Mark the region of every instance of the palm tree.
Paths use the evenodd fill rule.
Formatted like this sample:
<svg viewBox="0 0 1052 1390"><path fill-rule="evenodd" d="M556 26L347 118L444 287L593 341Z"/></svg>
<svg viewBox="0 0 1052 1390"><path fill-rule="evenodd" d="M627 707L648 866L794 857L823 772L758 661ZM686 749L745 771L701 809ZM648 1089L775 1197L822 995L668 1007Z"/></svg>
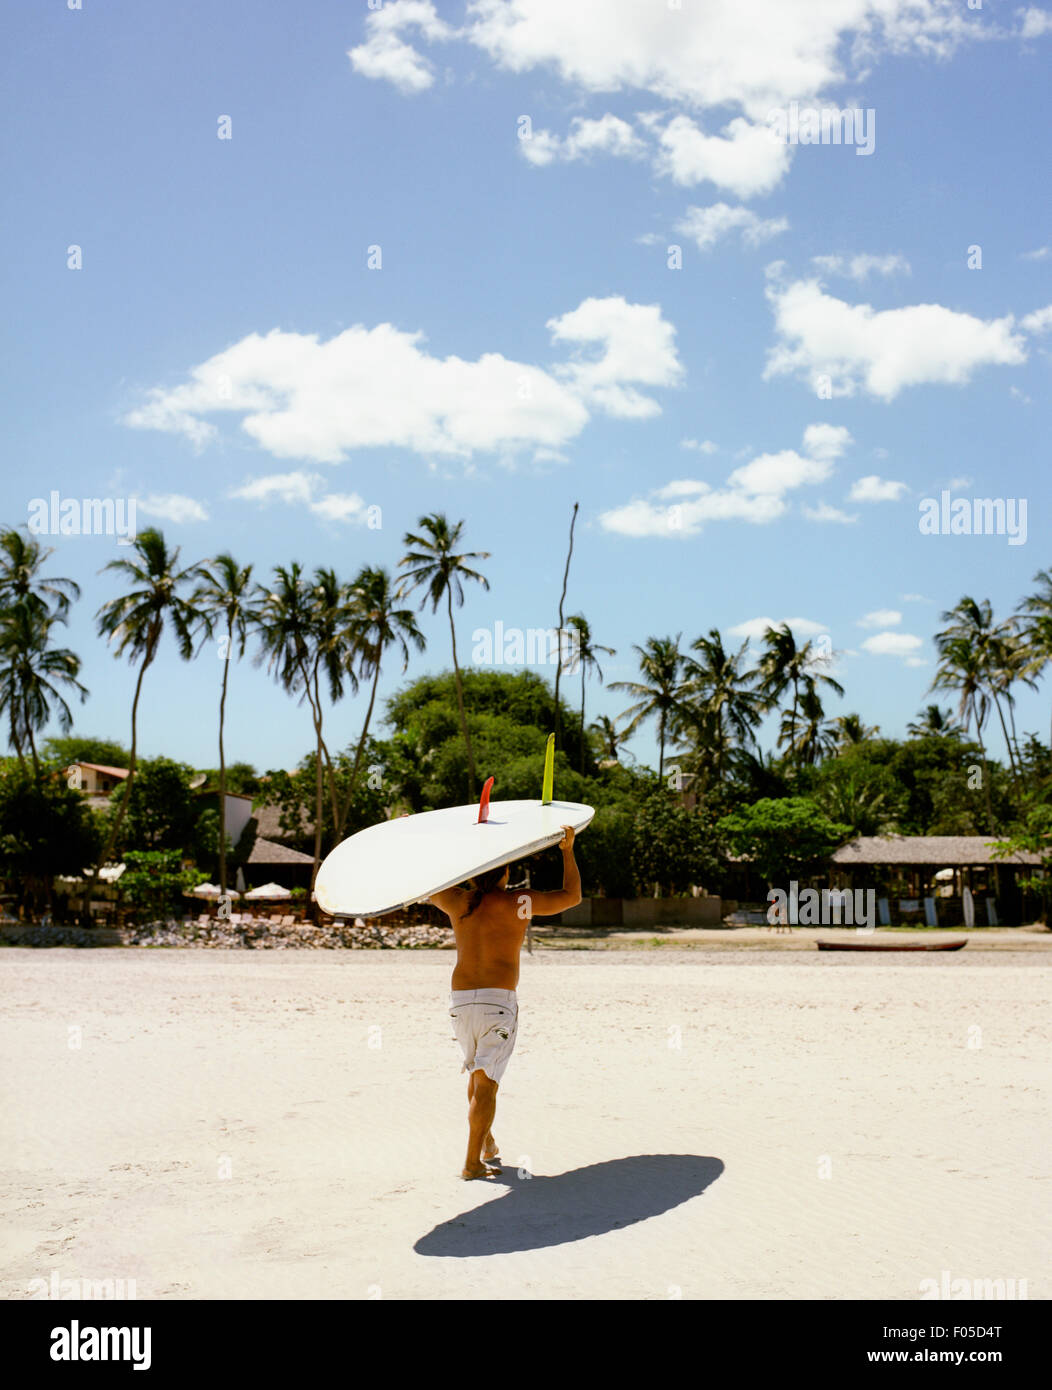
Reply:
<svg viewBox="0 0 1052 1390"><path fill-rule="evenodd" d="M879 726L866 726L860 715L856 713L851 713L846 715L837 716L832 722L835 727L838 747L842 748L866 742L880 733Z"/></svg>
<svg viewBox="0 0 1052 1390"><path fill-rule="evenodd" d="M152 527L138 533L133 548L137 558L112 560L103 569L118 572L132 584L129 591L101 606L96 615L98 634L113 644L116 657L127 654L132 664L139 663L132 708L132 723L128 775L124 782L123 795L97 868L105 864L113 852L129 801L137 763L137 717L144 676L155 658L166 624L173 632L181 658L189 660L193 651L192 632L198 618L192 603L179 590L201 577L198 565L179 570L180 547L169 552L162 533Z"/></svg>
<svg viewBox="0 0 1052 1390"><path fill-rule="evenodd" d="M993 833L994 827L987 760L982 734L982 727L988 715L990 702L984 687L986 672L982 652L968 637L947 632L937 634L935 640L940 660L930 690L954 690L960 695L957 714L966 731L973 720L983 762L983 782L989 831Z"/></svg>
<svg viewBox="0 0 1052 1390"><path fill-rule="evenodd" d="M989 599L979 602L965 595L953 609L943 613L940 617L949 625L934 638L941 656L944 647L957 651L957 642L966 643L974 649L974 657L969 660L969 669L973 671L975 680L996 711L1006 743L1013 780L1018 787L1016 761L1001 705L1001 699L1012 702L1009 687L1017 677L1021 664L1013 654L1014 625L1011 619L1001 624L995 624Z"/></svg>
<svg viewBox="0 0 1052 1390"><path fill-rule="evenodd" d="M1052 663L1052 569L1038 571L1033 581L1038 587L1037 591L1023 599L1020 605L1020 617L1022 648L1025 660L1024 670L1026 675L1036 679L1042 675L1046 666ZM1052 748L1052 730L1050 730L1050 748Z"/></svg>
<svg viewBox="0 0 1052 1390"><path fill-rule="evenodd" d="M335 834L336 843L341 839L352 802L373 711L384 651L394 645L401 656L403 674L408 668L410 643L421 653L427 645L416 624L412 609L395 607L398 599L389 574L384 568L366 566L350 586L350 596L355 649L361 677L372 677L369 701L351 773L349 785L337 819Z"/></svg>
<svg viewBox="0 0 1052 1390"><path fill-rule="evenodd" d="M682 633L674 638L648 638L644 647L633 645L633 651L638 655L640 672L644 678L642 682L615 682L608 688L635 696L636 702L622 714L629 721L624 727L625 736L631 735L645 719L657 716L659 729L659 778L663 778L666 733L684 711L681 676L684 657L678 648Z"/></svg>
<svg viewBox="0 0 1052 1390"><path fill-rule="evenodd" d="M80 597L80 588L71 578L39 578L39 571L44 562L53 552L53 547L45 550L34 537L11 528L3 528L0 532L0 607L5 608L24 602L38 611L43 610L59 621L67 621L70 603Z"/></svg>
<svg viewBox="0 0 1052 1390"><path fill-rule="evenodd" d="M234 655L239 661L244 655L249 627L257 620L251 601L252 585L252 564L241 567L227 551L201 566L201 580L190 601L197 606L206 639L213 636L218 628L224 627L225 649L220 653L223 662L219 719L219 748L220 770L219 801L219 877L221 894L227 893L226 852L226 772L224 744L225 713L230 663Z"/></svg>
<svg viewBox="0 0 1052 1390"><path fill-rule="evenodd" d="M624 740L625 736L617 727L614 721L606 715L602 715L589 726L589 730L593 735L603 758L616 762L620 761L621 745Z"/></svg>
<svg viewBox="0 0 1052 1390"><path fill-rule="evenodd" d="M805 680L798 704L783 713L778 744L786 743L794 757L797 767L801 765L812 766L836 748L837 739L834 722L825 720L823 707L814 681Z"/></svg>
<svg viewBox="0 0 1052 1390"><path fill-rule="evenodd" d="M800 647L787 623L783 623L777 627L768 628L764 634L765 651L758 667L761 681L760 692L763 696L766 710L775 708L783 693L791 686L793 695L788 724L783 724L779 745L786 734L791 729L790 742L794 748L797 743L798 712L801 686L816 698L819 683L826 686L842 696L844 689L836 680L816 669L824 659L809 640ZM799 753L794 760L799 767Z"/></svg>
<svg viewBox="0 0 1052 1390"><path fill-rule="evenodd" d="M911 737L942 736L957 737L960 733L960 727L954 719L949 708L943 709L937 704L928 704L918 719L907 724L907 731Z"/></svg>
<svg viewBox="0 0 1052 1390"><path fill-rule="evenodd" d="M686 717L698 736L694 741L711 763L716 780L722 780L727 751L734 746L745 747L754 741L754 731L762 719L763 700L759 691L752 689L758 678L757 671L743 671L742 667L749 644L747 639L735 654L726 651L720 632L714 627L706 636L698 637L690 649L699 654L700 661L688 656L685 660L684 694L688 696L692 713Z"/></svg>
<svg viewBox="0 0 1052 1390"><path fill-rule="evenodd" d="M598 653L614 655L616 651L593 641L590 626L582 614L567 617L567 626L573 629L576 635L572 645L573 655L580 664L581 674L581 773L584 775L587 745L585 734L585 697L586 679L590 669L594 669L602 684L603 674L597 657Z"/></svg>
<svg viewBox="0 0 1052 1390"><path fill-rule="evenodd" d="M315 814L314 859L311 883L312 889L321 860L324 784L323 765L331 765L323 736L323 710L320 684L321 672L325 672L333 701L341 697L345 678L357 689L357 680L350 666L348 635L349 606L346 593L331 570L316 569L313 581L307 579L298 561L287 567L276 566L271 588L260 587L255 605L256 623L260 641L257 663L263 661L288 694L298 694L310 707L315 737ZM335 817L335 791L331 790Z"/></svg>
<svg viewBox="0 0 1052 1390"><path fill-rule="evenodd" d="M19 606L26 611L25 621L19 624L20 637L10 636L16 646L21 645L28 651L31 647L36 622L67 621L71 602L80 596L80 587L71 578L40 578L40 569L54 550L46 549L26 530L26 534L12 528L3 528L0 532L0 611L9 612ZM9 738L21 766L25 768L24 745L28 732L19 716L20 702L8 689L2 698L8 714ZM14 673L9 669L9 679Z"/></svg>
<svg viewBox="0 0 1052 1390"><path fill-rule="evenodd" d="M83 703L88 692L78 679L81 661L70 649L50 647L50 631L54 618L48 616L45 608L34 608L26 598L4 611L0 620L0 709L7 709L12 739L20 764L24 768L23 741L28 743L32 759L34 779L39 779L40 770L34 732L43 730L54 714L63 733L68 733L72 726L72 714L60 688L76 692Z"/></svg>
<svg viewBox="0 0 1052 1390"><path fill-rule="evenodd" d="M461 676L457 657L453 605L454 596L458 607L464 603L463 580L477 581L488 591L488 579L464 562L489 559L489 552L455 552L465 523L461 521L451 526L443 513L433 513L419 518L418 525L425 534L405 533L403 544L411 548L398 565L407 569L401 593L409 593L425 584L428 592L420 605L421 610L430 598L433 614L444 597L446 603L450 627L455 681L460 724L465 743L470 800L476 797L476 771L465 711Z"/></svg>

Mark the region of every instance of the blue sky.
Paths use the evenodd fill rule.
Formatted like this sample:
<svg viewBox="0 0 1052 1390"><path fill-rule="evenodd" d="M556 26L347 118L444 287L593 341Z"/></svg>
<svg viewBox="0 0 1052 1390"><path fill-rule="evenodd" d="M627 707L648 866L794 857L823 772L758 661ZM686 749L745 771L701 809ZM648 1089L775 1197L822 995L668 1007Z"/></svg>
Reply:
<svg viewBox="0 0 1052 1390"><path fill-rule="evenodd" d="M21 525L35 496L137 498L137 525L158 524L188 564L227 549L264 579L275 564L396 567L403 534L432 509L464 521L467 546L488 552L489 592L471 592L457 622L462 653L478 628L554 625L571 504L581 502L566 611L586 613L598 641L618 650L602 664L608 681L635 677L631 647L650 635L759 632L763 620L796 619L799 637L828 633L847 696L827 702L829 715L853 710L895 736L927 701L939 614L968 592L1006 616L1049 564L1047 459L1052 253L1045 152L1052 11L986 2L978 9L932 0L736 0L723 4L541 0L385 4L85 4L21 7L4 58L4 295L8 311L2 521ZM51 570L76 578L85 592L67 631L91 697L77 712L77 731L127 739L134 673L95 637L93 614L119 587L100 567L123 552L111 536L54 535ZM214 765L219 663L211 649L187 666L169 645L147 676L141 750ZM310 720L247 661L232 674L228 757L288 767L311 745ZM1026 543L1000 535L921 535L919 504L948 488L954 498L1027 499ZM797 110L866 112L874 145L778 143L776 114ZM410 675L449 664L444 621L423 615L429 647ZM1049 681L1038 694L1019 693L1019 726L1045 732ZM337 745L356 736L365 702L345 701L331 718ZM626 699L591 684L588 710L618 715ZM657 758L651 730L630 745L641 759ZM392 664L381 692L403 679Z"/></svg>

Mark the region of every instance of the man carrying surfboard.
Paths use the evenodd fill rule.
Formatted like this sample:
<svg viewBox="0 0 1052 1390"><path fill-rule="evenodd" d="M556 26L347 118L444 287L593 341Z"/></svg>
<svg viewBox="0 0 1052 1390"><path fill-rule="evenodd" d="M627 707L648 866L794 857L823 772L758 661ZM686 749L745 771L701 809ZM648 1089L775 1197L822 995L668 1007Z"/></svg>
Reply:
<svg viewBox="0 0 1052 1390"><path fill-rule="evenodd" d="M498 1086L511 1057L517 1035L518 1005L516 996L522 943L531 916L551 916L576 906L581 900L580 872L573 856L574 829L567 825L560 846L563 856L563 884L561 890L507 892L510 865L494 869L471 880L473 888L449 888L427 899L451 919L457 948L457 959L451 982L450 1016L465 1059L462 1069L468 1072L469 1138L462 1178L493 1178L502 1171L495 1162L500 1150L492 1134Z"/></svg>

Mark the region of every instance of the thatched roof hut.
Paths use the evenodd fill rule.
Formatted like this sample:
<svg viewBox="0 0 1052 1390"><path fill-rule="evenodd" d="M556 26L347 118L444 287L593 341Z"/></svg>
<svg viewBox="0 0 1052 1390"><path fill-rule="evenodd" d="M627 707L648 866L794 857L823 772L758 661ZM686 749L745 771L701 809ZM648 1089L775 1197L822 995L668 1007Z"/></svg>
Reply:
<svg viewBox="0 0 1052 1390"><path fill-rule="evenodd" d="M832 856L831 863L846 868L855 866L950 867L993 867L1000 864L1015 865L1039 865L1042 861L1036 853L1018 852L1002 860L993 856L998 842L981 836L884 836L880 837L860 837L839 848Z"/></svg>

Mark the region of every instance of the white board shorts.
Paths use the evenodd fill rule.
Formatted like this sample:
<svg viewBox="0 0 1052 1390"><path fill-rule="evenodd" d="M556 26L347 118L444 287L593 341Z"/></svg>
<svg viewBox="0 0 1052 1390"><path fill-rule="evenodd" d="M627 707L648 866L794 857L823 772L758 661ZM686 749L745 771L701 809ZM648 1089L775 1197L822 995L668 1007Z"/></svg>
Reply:
<svg viewBox="0 0 1052 1390"><path fill-rule="evenodd" d="M517 999L514 991L487 988L471 990L451 991L449 1013L453 1021L454 1035L464 1054L463 1071L483 1070L493 1081L499 1083L510 1060L517 1036Z"/></svg>

